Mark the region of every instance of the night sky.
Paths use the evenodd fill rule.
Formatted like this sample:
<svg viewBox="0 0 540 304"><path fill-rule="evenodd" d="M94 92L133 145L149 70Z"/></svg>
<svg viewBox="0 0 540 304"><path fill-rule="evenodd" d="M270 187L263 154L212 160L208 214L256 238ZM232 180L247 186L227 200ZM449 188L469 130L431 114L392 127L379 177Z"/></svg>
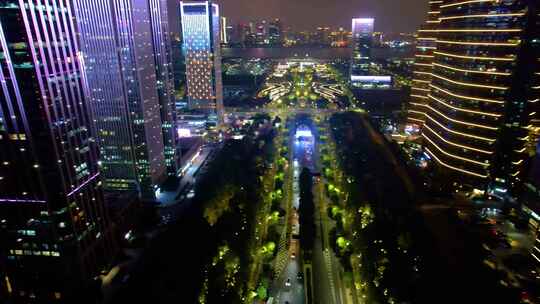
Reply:
<svg viewBox="0 0 540 304"><path fill-rule="evenodd" d="M350 29L352 17L376 17L375 31L393 32L414 31L422 24L426 17L428 5L428 0L216 0L222 6L222 15L229 18L234 22L242 22L254 19L269 19L277 17L283 20L286 26L290 26L294 30L305 30L320 26L336 27L341 26Z"/></svg>

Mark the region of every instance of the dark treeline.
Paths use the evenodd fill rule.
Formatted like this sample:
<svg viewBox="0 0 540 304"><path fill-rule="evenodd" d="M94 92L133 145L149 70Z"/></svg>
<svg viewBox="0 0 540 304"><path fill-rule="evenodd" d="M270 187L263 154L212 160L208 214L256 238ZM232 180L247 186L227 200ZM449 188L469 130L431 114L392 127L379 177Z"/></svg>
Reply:
<svg viewBox="0 0 540 304"><path fill-rule="evenodd" d="M336 208L330 213L337 222L336 229L333 233L336 244L335 249L340 256L343 264L350 272L352 260L361 267L357 271L361 277L365 294L372 303L383 303L392 300L397 302L420 303L516 303L517 295L513 290L501 287L498 283L501 277L499 273L484 266L482 262L485 257L485 252L481 247L481 242L471 234L461 233L459 241L467 252L457 265L449 262L452 253L441 253L432 233L428 229L423 215L417 208L415 198L415 190L411 188L400 162L396 160L385 146L385 142L374 132L366 118L359 113L349 112L332 115L330 122L332 133L335 142L338 165L344 173L340 181L334 180L344 190L339 193L326 189ZM335 238L342 236L341 242Z"/></svg>
<svg viewBox="0 0 540 304"><path fill-rule="evenodd" d="M195 186L195 197L191 208L185 212L171 228L154 239L133 272L127 285L117 293L114 302L123 303L198 303L200 294L206 294L205 303L241 303L241 299L245 294L253 248L253 237L257 210L262 202L263 188L261 176L265 174L275 154L273 140L276 134L268 116L262 115L255 118L252 128L243 140L230 140L225 142L223 146Z"/></svg>

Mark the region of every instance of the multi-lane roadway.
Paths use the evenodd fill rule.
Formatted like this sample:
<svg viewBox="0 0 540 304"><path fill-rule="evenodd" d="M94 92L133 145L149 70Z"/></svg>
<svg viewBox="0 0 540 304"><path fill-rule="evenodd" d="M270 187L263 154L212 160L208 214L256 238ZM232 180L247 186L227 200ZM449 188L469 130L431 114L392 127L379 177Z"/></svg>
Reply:
<svg viewBox="0 0 540 304"><path fill-rule="evenodd" d="M315 177L313 188L316 208L315 219L317 228L312 261L313 277L311 288L307 289L313 291L313 304L356 304L343 283L342 276L343 272L340 265L329 244L328 237L333 224L326 214L326 198L323 189L323 181ZM319 155L315 132L311 136L306 129L306 125L296 127L295 132L291 132L291 138L293 150L293 176L291 180L293 192L291 196L292 202L291 216L288 220L289 229L293 231L299 226L297 211L299 207L299 176L302 168L307 167L313 172L318 172L320 168ZM289 247L288 258L285 269L273 283L271 293L274 303L305 304L305 283L311 282L304 277L303 266L299 258L302 250L298 241L294 237L294 232L289 239ZM310 126L309 131L315 128Z"/></svg>

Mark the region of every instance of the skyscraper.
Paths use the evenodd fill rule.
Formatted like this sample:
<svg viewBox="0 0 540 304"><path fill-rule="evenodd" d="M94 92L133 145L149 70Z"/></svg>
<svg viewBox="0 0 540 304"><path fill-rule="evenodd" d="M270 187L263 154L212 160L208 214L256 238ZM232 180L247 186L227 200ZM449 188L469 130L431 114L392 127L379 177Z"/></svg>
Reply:
<svg viewBox="0 0 540 304"><path fill-rule="evenodd" d="M127 96L127 102L131 117L133 136L133 146L137 160L136 164L140 190L143 197L153 199L154 197L153 187L163 182L166 172L160 106L157 88L157 81L155 61L152 37L152 27L150 23L149 2L132 0L115 0L115 16L114 25L117 31L117 41L120 52L120 61L122 72L124 91Z"/></svg>
<svg viewBox="0 0 540 304"><path fill-rule="evenodd" d="M171 99L170 67L163 41L164 32L158 18L151 16L151 7L156 7L159 3L127 0L101 1L75 0L76 19L84 64L87 87L100 145L102 169L106 190L138 190L144 199L154 200L154 187L164 181L166 173L164 138L170 140L170 135L166 132L172 129L172 123L164 124L162 118L173 119L169 116ZM167 141L168 147L174 148L171 141ZM174 156L169 149L170 162Z"/></svg>
<svg viewBox="0 0 540 304"><path fill-rule="evenodd" d="M85 81L87 87L89 107L92 110L100 148L101 170L105 188L117 190L138 190L138 182L136 166L137 155L133 149L133 132L131 126L130 112L124 90L122 73L115 40L116 34L113 24L114 13L109 2L105 1L93 2L86 0L76 0L74 4L75 13L80 42L80 46L83 62Z"/></svg>
<svg viewBox="0 0 540 304"><path fill-rule="evenodd" d="M227 37L227 44L230 44L228 45L239 43L238 35L235 31L236 27L232 24L228 22L226 27L225 29L225 33Z"/></svg>
<svg viewBox="0 0 540 304"><path fill-rule="evenodd" d="M328 27L318 27L316 32L315 35L316 35L315 38L313 42L317 44L324 45L329 45L330 43L330 28Z"/></svg>
<svg viewBox="0 0 540 304"><path fill-rule="evenodd" d="M368 76L371 60L372 35L374 28L374 18L354 18L352 21L352 42L351 40L352 53L350 73L350 79L354 86L363 76Z"/></svg>
<svg viewBox="0 0 540 304"><path fill-rule="evenodd" d="M431 75L432 71L433 53L436 48L436 29L439 23L440 6L443 1L440 0L436 1L429 1L429 8L427 21L420 29L418 33L413 74L410 99L407 116L408 123L421 127L425 120L425 105L429 99L428 95L430 90Z"/></svg>
<svg viewBox="0 0 540 304"><path fill-rule="evenodd" d="M220 28L220 37L221 43L226 44L230 43L229 42L229 39L227 29L228 24L227 22L227 18L225 17L221 17Z"/></svg>
<svg viewBox="0 0 540 304"><path fill-rule="evenodd" d="M244 44L247 45L256 45L257 43L256 26L254 21L250 21L245 27Z"/></svg>
<svg viewBox="0 0 540 304"><path fill-rule="evenodd" d="M219 122L223 122L223 102L220 45L220 17L218 5L206 0L205 2L181 2L181 11L183 38L183 49L186 59L187 90L188 104L189 108L202 110L208 114L215 114Z"/></svg>
<svg viewBox="0 0 540 304"><path fill-rule="evenodd" d="M538 102L540 98L538 20L538 2L534 0L525 0L508 3L489 1L468 1L464 2L444 1L440 6L440 13L430 86L429 99L425 106L425 122L423 130L426 151L441 170L450 174L460 183L491 190L508 191L519 184L525 172L530 148L537 139L538 121Z"/></svg>
<svg viewBox="0 0 540 304"><path fill-rule="evenodd" d="M246 45L247 40L248 40L250 35L249 26L243 23L239 23L236 27L235 31L236 33L237 38L237 43L241 44L242 45Z"/></svg>
<svg viewBox="0 0 540 304"><path fill-rule="evenodd" d="M269 23L268 30L269 43L272 45L278 45L276 46L282 45L284 40L283 31L283 25L280 19L275 19Z"/></svg>
<svg viewBox="0 0 540 304"><path fill-rule="evenodd" d="M342 47L347 46L347 38L348 34L345 30L344 28L340 27L339 29L335 31L330 34L331 44L333 46L338 47Z"/></svg>
<svg viewBox="0 0 540 304"><path fill-rule="evenodd" d="M185 82L185 64L182 49L181 21L180 14L180 1L168 1L167 4L167 13L168 19L169 33L171 44L171 56L173 64L173 73L175 96L177 92L183 91L183 85Z"/></svg>
<svg viewBox="0 0 540 304"><path fill-rule="evenodd" d="M158 95L160 108L164 148L165 161L169 175L175 176L179 173L180 165L180 151L177 145L176 136L176 114L174 94L174 80L173 61L172 44L170 35L171 27L169 24L169 16L168 1L164 0L149 0L151 28L152 28L153 49L156 71Z"/></svg>
<svg viewBox="0 0 540 304"><path fill-rule="evenodd" d="M268 24L266 20L260 20L260 21L256 23L256 40L258 44L268 44Z"/></svg>
<svg viewBox="0 0 540 304"><path fill-rule="evenodd" d="M0 232L2 241L0 256L7 258L5 277L1 278L15 302L28 303L78 302L71 296L86 297L81 292L89 281L110 261L114 251L109 232L108 215L104 206L100 173L98 169L98 148L93 134L91 115L85 93L76 32L72 17L76 13L63 1L50 0L45 6L33 1L11 1L4 1L0 7L0 79L2 94L0 98Z"/></svg>

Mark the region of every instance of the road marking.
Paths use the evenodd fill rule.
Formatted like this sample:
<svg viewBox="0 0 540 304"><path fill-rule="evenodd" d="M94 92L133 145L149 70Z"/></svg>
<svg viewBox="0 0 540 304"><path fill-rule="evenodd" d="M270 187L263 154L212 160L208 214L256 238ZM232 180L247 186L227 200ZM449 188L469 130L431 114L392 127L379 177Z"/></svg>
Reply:
<svg viewBox="0 0 540 304"><path fill-rule="evenodd" d="M323 254L325 262L325 266L327 267L327 273L330 285L330 287L334 303L336 303L336 298L337 300L335 285L333 275L331 258L330 253L328 249L324 249L326 250L323 250Z"/></svg>

